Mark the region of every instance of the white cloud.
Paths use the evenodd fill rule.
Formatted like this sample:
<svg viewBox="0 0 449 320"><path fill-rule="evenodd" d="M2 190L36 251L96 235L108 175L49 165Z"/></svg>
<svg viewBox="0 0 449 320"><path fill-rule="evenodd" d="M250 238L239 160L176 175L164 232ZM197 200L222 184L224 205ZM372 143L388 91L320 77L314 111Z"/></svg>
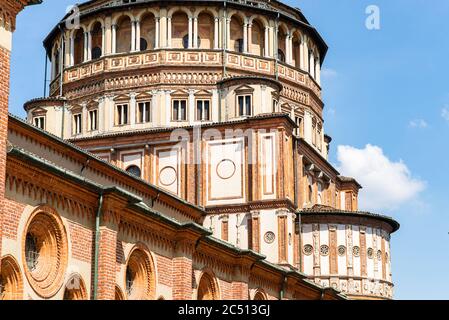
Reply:
<svg viewBox="0 0 449 320"><path fill-rule="evenodd" d="M415 200L419 193L425 189L426 185L424 181L414 178L406 165L402 160L398 162L393 162L384 154L382 148L367 144L364 149L359 149L349 146L339 146L337 156L340 163L338 169L343 175L356 178L363 187L360 194L360 209L376 211L397 209L400 206L408 201Z"/></svg>
<svg viewBox="0 0 449 320"><path fill-rule="evenodd" d="M445 106L441 111L441 115L443 118L445 120L449 122L449 106Z"/></svg>
<svg viewBox="0 0 449 320"><path fill-rule="evenodd" d="M428 124L425 120L421 119L414 119L416 120L411 120L409 123L409 127L414 128L419 128L423 129L428 127Z"/></svg>
<svg viewBox="0 0 449 320"><path fill-rule="evenodd" d="M338 74L336 70L329 68L323 68L321 71L321 76L327 78L333 78L338 76Z"/></svg>

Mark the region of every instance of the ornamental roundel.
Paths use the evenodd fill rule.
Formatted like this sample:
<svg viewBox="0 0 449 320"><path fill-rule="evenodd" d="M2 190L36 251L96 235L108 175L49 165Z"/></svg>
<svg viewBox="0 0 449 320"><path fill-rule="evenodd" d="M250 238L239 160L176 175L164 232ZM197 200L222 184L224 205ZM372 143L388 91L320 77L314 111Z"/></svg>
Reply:
<svg viewBox="0 0 449 320"><path fill-rule="evenodd" d="M367 255L369 259L373 259L374 252L372 248L368 248L367 251Z"/></svg>
<svg viewBox="0 0 449 320"><path fill-rule="evenodd" d="M382 251L380 250L378 250L377 254L377 258L378 260L382 260Z"/></svg>
<svg viewBox="0 0 449 320"><path fill-rule="evenodd" d="M217 174L221 179L226 180L227 180L233 177L236 171L236 166L234 162L232 160L228 159L224 159L217 165L216 170Z"/></svg>
<svg viewBox="0 0 449 320"><path fill-rule="evenodd" d="M177 178L177 173L176 169L170 166L167 166L162 169L159 174L159 180L161 184L162 185L167 187L172 185L176 182Z"/></svg>
<svg viewBox="0 0 449 320"><path fill-rule="evenodd" d="M269 231L270 232L265 233L264 238L265 242L268 244L272 244L275 240L275 234L273 232Z"/></svg>
<svg viewBox="0 0 449 320"><path fill-rule="evenodd" d="M307 245L304 246L303 250L304 254L308 256L312 254L313 253L313 249L312 245L307 244Z"/></svg>
<svg viewBox="0 0 449 320"><path fill-rule="evenodd" d="M356 246L354 246L353 249L353 256L358 257L360 256L360 247Z"/></svg>
<svg viewBox="0 0 449 320"><path fill-rule="evenodd" d="M338 252L339 256L344 256L346 253L346 247L344 245L340 245L338 248Z"/></svg>
<svg viewBox="0 0 449 320"><path fill-rule="evenodd" d="M322 245L320 248L320 252L322 256L327 256L329 253L329 246L325 245Z"/></svg>
<svg viewBox="0 0 449 320"><path fill-rule="evenodd" d="M53 209L47 206L41 206L34 211L28 220L22 242L24 270L29 283L36 293L43 298L49 298L55 295L59 290L63 284L67 265L68 255L68 244L66 232L62 221L58 213Z"/></svg>

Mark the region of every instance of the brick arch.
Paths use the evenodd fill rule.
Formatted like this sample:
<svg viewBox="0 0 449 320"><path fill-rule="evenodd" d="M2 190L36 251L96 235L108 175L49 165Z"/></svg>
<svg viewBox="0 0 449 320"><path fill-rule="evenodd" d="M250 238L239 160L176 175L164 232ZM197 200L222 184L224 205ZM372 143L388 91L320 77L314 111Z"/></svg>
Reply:
<svg viewBox="0 0 449 320"><path fill-rule="evenodd" d="M125 294L129 300L146 300L155 299L157 278L154 260L148 248L143 243L137 243L130 251L127 259L125 273L125 283L124 288L128 288L127 281L127 276L129 271L133 279L133 285L135 289L131 293L127 292Z"/></svg>
<svg viewBox="0 0 449 320"><path fill-rule="evenodd" d="M121 288L117 285L115 287L115 300L125 300L125 297L123 292Z"/></svg>
<svg viewBox="0 0 449 320"><path fill-rule="evenodd" d="M64 292L64 296L63 299L66 300L87 300L87 292L86 287L84 281L80 275L76 273L70 276L69 279L66 284Z"/></svg>
<svg viewBox="0 0 449 320"><path fill-rule="evenodd" d="M21 272L19 264L13 256L7 255L1 259L0 263L1 267L0 279L0 283L3 287L2 292L0 292L0 300L23 300L23 281Z"/></svg>
<svg viewBox="0 0 449 320"><path fill-rule="evenodd" d="M23 231L22 238L22 261L26 277L30 285L38 295L44 298L49 298L55 295L59 290L62 287L68 262L68 242L66 229L58 212L53 208L47 205L41 205L34 209L29 218ZM34 254L33 258L37 263L35 269L31 268L29 262L30 252L26 253L29 239L32 238L35 247L33 250Z"/></svg>
<svg viewBox="0 0 449 320"><path fill-rule="evenodd" d="M256 290L253 297L253 300L258 300L256 301L263 300L268 300L267 295L263 289L260 288Z"/></svg>
<svg viewBox="0 0 449 320"><path fill-rule="evenodd" d="M202 273L199 279L198 285L197 296L197 300L220 300L220 295L218 282L214 274L211 270L205 269Z"/></svg>

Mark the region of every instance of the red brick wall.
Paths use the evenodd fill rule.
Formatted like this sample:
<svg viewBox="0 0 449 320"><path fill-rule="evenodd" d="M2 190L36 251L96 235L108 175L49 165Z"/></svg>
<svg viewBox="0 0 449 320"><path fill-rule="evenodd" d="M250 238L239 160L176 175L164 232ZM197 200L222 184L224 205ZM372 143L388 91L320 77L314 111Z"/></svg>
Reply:
<svg viewBox="0 0 449 320"><path fill-rule="evenodd" d="M193 278L192 269L192 260L190 257L182 256L178 256L173 259L173 271L172 275L173 283L173 300L190 300L197 297L192 297L192 276Z"/></svg>
<svg viewBox="0 0 449 320"><path fill-rule="evenodd" d="M116 231L106 228L101 227L100 232L100 237L98 269L98 287L97 300L115 300L116 269L116 255L117 233Z"/></svg>
<svg viewBox="0 0 449 320"><path fill-rule="evenodd" d="M172 276L173 268L173 264L171 259L163 256L157 255L156 258L156 264L158 279L157 279L159 284L166 285L170 287L173 285Z"/></svg>
<svg viewBox="0 0 449 320"><path fill-rule="evenodd" d="M70 244L72 252L72 257L79 260L89 263L93 262L92 261L93 247L93 242L94 232L91 230L78 224L69 221L69 226L70 238L71 242Z"/></svg>
<svg viewBox="0 0 449 320"><path fill-rule="evenodd" d="M25 205L8 199L4 199L3 206L3 225L2 227L3 237L14 240L18 239L17 238L18 229L21 215L25 208Z"/></svg>
<svg viewBox="0 0 449 320"><path fill-rule="evenodd" d="M3 218L5 214L4 203L5 185L6 153L7 130L8 112L9 89L10 73L10 52L0 46L0 213L0 258L2 254L1 252L3 233Z"/></svg>

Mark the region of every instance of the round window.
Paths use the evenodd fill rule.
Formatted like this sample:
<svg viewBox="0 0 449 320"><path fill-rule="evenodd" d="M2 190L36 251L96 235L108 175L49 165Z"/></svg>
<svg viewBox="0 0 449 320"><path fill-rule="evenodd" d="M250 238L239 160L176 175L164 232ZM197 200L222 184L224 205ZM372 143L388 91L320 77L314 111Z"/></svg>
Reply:
<svg viewBox="0 0 449 320"><path fill-rule="evenodd" d="M141 170L138 166L132 165L130 166L126 169L127 172L132 175L137 177L141 177Z"/></svg>
<svg viewBox="0 0 449 320"><path fill-rule="evenodd" d="M307 245L304 246L303 250L304 254L308 256L312 254L313 253L313 249L312 245L307 244Z"/></svg>
<svg viewBox="0 0 449 320"><path fill-rule="evenodd" d="M52 209L48 207L40 207L32 214L25 230L23 248L23 259L25 266L25 273L31 286L41 297L48 298L54 295L62 285L67 264L67 240L64 226L58 214Z"/></svg>
<svg viewBox="0 0 449 320"><path fill-rule="evenodd" d="M322 256L327 256L329 253L329 247L326 245L322 245L320 248L320 252Z"/></svg>
<svg viewBox="0 0 449 320"><path fill-rule="evenodd" d="M271 232L267 232L264 237L265 242L269 244L273 243L275 240L275 235L274 233L270 231Z"/></svg>
<svg viewBox="0 0 449 320"><path fill-rule="evenodd" d="M360 247L356 246L354 246L353 249L353 254L355 257L359 257L360 255Z"/></svg>

